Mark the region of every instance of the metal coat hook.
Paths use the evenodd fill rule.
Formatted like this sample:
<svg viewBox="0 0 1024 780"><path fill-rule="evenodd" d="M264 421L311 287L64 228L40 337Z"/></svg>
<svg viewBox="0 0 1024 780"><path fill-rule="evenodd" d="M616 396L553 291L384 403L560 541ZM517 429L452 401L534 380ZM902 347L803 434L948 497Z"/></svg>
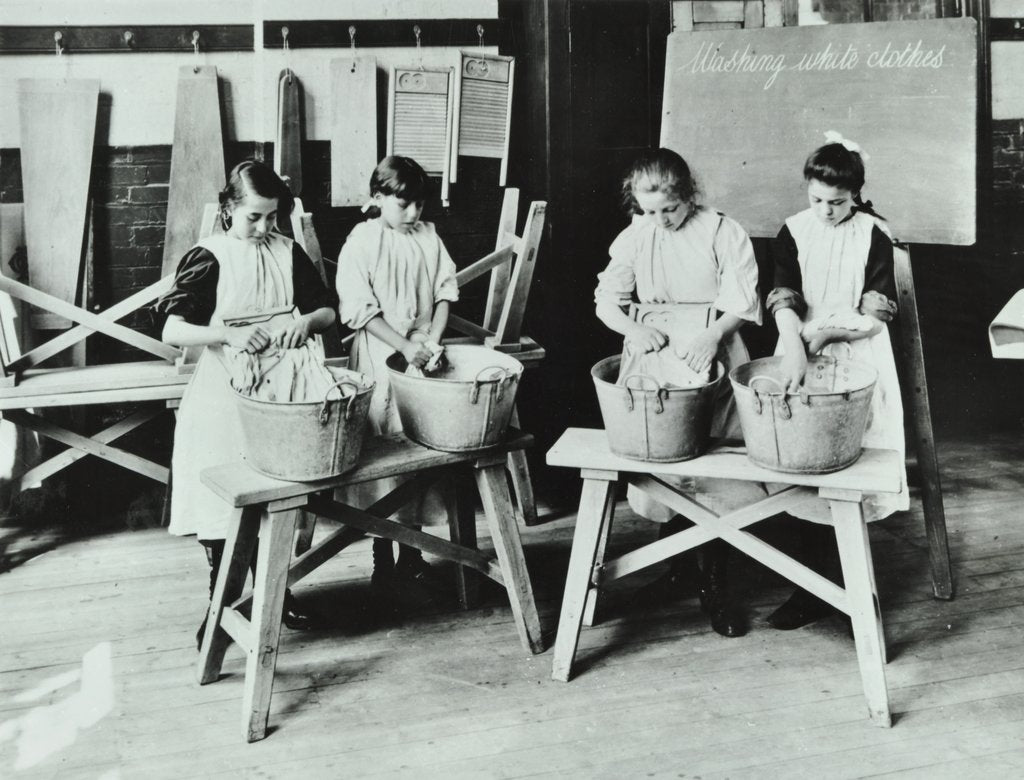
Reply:
<svg viewBox="0 0 1024 780"><path fill-rule="evenodd" d="M352 63L350 72L354 73L356 70L356 61L355 63L356 49L355 39L356 33L356 28L353 24L348 27L348 33L350 40L350 47L352 55Z"/></svg>
<svg viewBox="0 0 1024 780"><path fill-rule="evenodd" d="M55 41L56 56L60 56L63 52L63 48L62 44L63 36L62 32L56 30L53 35L54 43Z"/></svg>
<svg viewBox="0 0 1024 780"><path fill-rule="evenodd" d="M192 32L192 40L195 58L194 73L199 73L200 69L199 60L199 47L200 33L197 29Z"/></svg>
<svg viewBox="0 0 1024 780"><path fill-rule="evenodd" d="M123 34L123 39L125 44L127 48L132 48L134 44L134 33L130 30L126 30Z"/></svg>
<svg viewBox="0 0 1024 780"><path fill-rule="evenodd" d="M281 26L282 46L282 51L287 55L290 49L288 40L289 30L287 26ZM287 82L291 85L293 76L290 68L286 68L287 72Z"/></svg>
<svg viewBox="0 0 1024 780"><path fill-rule="evenodd" d="M423 69L422 59L421 30L420 26L417 24L413 26L416 48L419 61L419 69Z"/></svg>
<svg viewBox="0 0 1024 780"><path fill-rule="evenodd" d="M484 28L482 24L477 24L476 28L476 32L478 37L479 48L484 49Z"/></svg>

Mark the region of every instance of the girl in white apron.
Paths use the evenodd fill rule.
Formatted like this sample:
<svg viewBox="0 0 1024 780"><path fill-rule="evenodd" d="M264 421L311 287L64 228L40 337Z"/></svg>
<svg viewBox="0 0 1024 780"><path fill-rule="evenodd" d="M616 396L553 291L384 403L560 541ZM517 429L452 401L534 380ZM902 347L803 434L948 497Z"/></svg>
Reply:
<svg viewBox="0 0 1024 780"><path fill-rule="evenodd" d="M909 508L904 459L905 449L902 406L895 361L886 324L897 314L892 241L885 223L860 196L865 180L864 156L858 145L830 131L825 138L831 141L811 154L804 166L809 208L787 219L772 247L776 278L766 303L778 326L780 337L778 352L784 355L787 390L796 392L804 378L808 354L822 354L870 363L879 373L862 446L898 450L903 490L898 494L867 495L862 505L866 520L872 521ZM808 565L838 582L841 577L836 542L830 526L817 524L830 518L827 502L815 496L789 512L795 517L816 522L801 524L801 549ZM832 613L832 607L800 588L767 619L776 628L789 631Z"/></svg>
<svg viewBox="0 0 1024 780"><path fill-rule="evenodd" d="M632 222L610 246L610 263L600 275L596 292L597 316L611 329L625 337L620 383L635 372L650 375L662 383L706 382L715 359L729 368L750 360L738 332L743 322L761 323L762 312L757 289L758 272L750 239L740 225L716 210L698 205L696 187L685 160L670 149L650 150L634 163L623 183L624 201L634 216ZM715 631L725 636L741 636L747 631L744 617L727 601L725 577L728 545L719 539L705 544L698 583L702 606ZM738 480L678 480L678 485L716 512L723 513L765 496L760 486ZM628 496L631 507L640 515L664 524L666 533L681 529L683 523L672 511L631 486ZM712 437L741 438L733 400L726 381L716 403ZM680 589L693 570L679 555L666 578L670 588ZM660 304L649 318L631 317L626 311L633 304Z"/></svg>
<svg viewBox="0 0 1024 780"><path fill-rule="evenodd" d="M273 231L278 218L287 218L294 202L290 191L273 170L259 162L248 161L235 166L220 197L223 232L201 240L180 260L173 289L156 302L151 309L164 341L179 347L203 347L195 372L183 396L177 418L172 459L171 534L196 536L206 550L210 568L211 595L232 509L199 480L204 468L242 460L242 434L226 365L274 345L290 349L302 346L311 335L327 328L336 321L333 298L310 259L297 243ZM257 325L226 327L223 317L258 312L293 304L302 315L277 329ZM306 623L291 597L286 599L286 625L304 628Z"/></svg>
<svg viewBox="0 0 1024 780"><path fill-rule="evenodd" d="M336 278L341 322L356 331L349 366L375 379L368 420L371 432L377 435L402 431L384 361L399 351L409 364L421 368L434 356L447 324L450 304L458 300L457 269L432 223L419 220L432 184L420 165L407 157L389 156L380 162L370 178L371 199L363 210L377 209L380 215L353 228L340 252ZM372 587L383 597L423 604L432 600L440 585L419 550L400 544L396 563L391 540L374 538ZM398 486L398 478L389 478L347 488L346 501L356 506L368 506ZM432 493L417 506L405 507L396 515L402 522L417 528L443 513L443 503Z"/></svg>

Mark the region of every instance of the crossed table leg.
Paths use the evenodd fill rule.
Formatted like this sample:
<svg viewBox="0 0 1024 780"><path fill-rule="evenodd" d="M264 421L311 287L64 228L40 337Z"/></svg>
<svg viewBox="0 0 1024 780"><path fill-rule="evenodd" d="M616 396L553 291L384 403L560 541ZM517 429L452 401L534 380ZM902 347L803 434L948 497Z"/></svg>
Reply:
<svg viewBox="0 0 1024 780"><path fill-rule="evenodd" d="M203 481L236 505L225 543L224 563L218 574L196 670L201 685L217 680L227 648L233 639L247 655L243 707L243 733L250 743L266 736L285 590L369 532L457 562L459 596L466 600L472 591L472 582L465 574L468 567L506 587L520 640L527 651L537 654L543 650L540 625L507 484L505 465L508 449L526 445L530 438L521 435L498 451L482 457L473 453L435 453L417 445L384 437L370 445L359 468L348 475L315 483L286 483L257 475L241 463L205 471ZM472 507L464 493L459 498L460 511L452 524L452 542L402 525L387 518L459 464L471 465L495 548L494 557L477 551ZM332 498L335 489L345 484L402 473L412 477L367 509L357 509ZM340 521L343 525L292 562L291 547L299 510ZM242 597L247 567L259 539L255 580L252 595Z"/></svg>
<svg viewBox="0 0 1024 780"><path fill-rule="evenodd" d="M765 499L720 516L680 492L655 475L637 471L654 465L627 461L608 454L606 443L578 436L580 429L571 429L548 455L552 465L582 465L583 488L554 650L552 678L569 681L582 625L591 622L602 585L718 537L851 616L862 682L871 718L880 726L892 725L885 676L886 651L870 547L860 503L864 492L848 487L835 487L839 477L792 476L803 485L792 485ZM782 512L809 494L828 498L841 559L845 590L745 530L747 526ZM621 477L696 524L692 527L611 560L603 561L603 550L614 509L616 483ZM662 467L665 472L706 476L783 481L788 477L741 463L742 455L725 454ZM626 466L615 470L585 467L591 464ZM869 460L885 460L887 451L874 451ZM844 481L856 484L858 471Z"/></svg>

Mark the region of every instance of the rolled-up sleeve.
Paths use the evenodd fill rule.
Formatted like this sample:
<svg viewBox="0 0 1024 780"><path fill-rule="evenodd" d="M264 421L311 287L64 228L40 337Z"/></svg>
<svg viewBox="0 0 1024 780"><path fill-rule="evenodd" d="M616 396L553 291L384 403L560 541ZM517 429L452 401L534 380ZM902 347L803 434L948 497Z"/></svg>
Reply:
<svg viewBox="0 0 1024 780"><path fill-rule="evenodd" d="M371 246L360 224L348 237L340 252L336 280L336 289L339 300L339 318L342 324L354 330L362 329L370 320L382 313L380 303L372 288L371 265L376 259L379 246Z"/></svg>
<svg viewBox="0 0 1024 780"><path fill-rule="evenodd" d="M767 298L766 307L773 316L781 309L793 309L801 319L807 314L807 305L802 293L802 276L799 265L797 245L787 226L783 226L778 235L770 245L770 254L774 270L773 287Z"/></svg>
<svg viewBox="0 0 1024 780"><path fill-rule="evenodd" d="M723 217L716 232L714 243L715 254L718 259L718 292L714 305L718 311L735 315L740 319L759 324L763 321L762 310L758 289L759 274L752 244L746 231L734 220Z"/></svg>
<svg viewBox="0 0 1024 780"><path fill-rule="evenodd" d="M189 323L196 325L208 325L216 307L216 298L219 275L219 265L215 256L205 248L195 246L183 256L176 271L173 287L151 305L148 309L154 333L160 334L168 318L172 315L179 316Z"/></svg>
<svg viewBox="0 0 1024 780"><path fill-rule="evenodd" d="M635 231L631 228L627 228L614 240L609 249L610 261L604 270L597 275L598 283L595 293L595 303L610 303L617 306L627 306L632 302L636 284L634 265L635 257Z"/></svg>
<svg viewBox="0 0 1024 780"><path fill-rule="evenodd" d="M459 291L456 266L440 237L437 237L438 253L438 264L437 275L434 282L434 304L443 301L456 302L459 298Z"/></svg>

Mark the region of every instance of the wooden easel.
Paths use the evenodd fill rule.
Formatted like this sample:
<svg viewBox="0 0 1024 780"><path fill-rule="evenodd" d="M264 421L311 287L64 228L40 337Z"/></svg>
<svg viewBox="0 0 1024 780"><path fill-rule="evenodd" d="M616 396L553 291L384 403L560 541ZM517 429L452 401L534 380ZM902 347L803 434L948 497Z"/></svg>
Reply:
<svg viewBox="0 0 1024 780"><path fill-rule="evenodd" d="M933 431L918 311L911 264L909 247L894 241L894 264L899 310L899 315L896 322L901 340L904 359L902 391L905 405L910 408L913 421L914 439L913 443L921 476L922 499L932 576L934 598L949 600L955 596L949 555L943 497Z"/></svg>

